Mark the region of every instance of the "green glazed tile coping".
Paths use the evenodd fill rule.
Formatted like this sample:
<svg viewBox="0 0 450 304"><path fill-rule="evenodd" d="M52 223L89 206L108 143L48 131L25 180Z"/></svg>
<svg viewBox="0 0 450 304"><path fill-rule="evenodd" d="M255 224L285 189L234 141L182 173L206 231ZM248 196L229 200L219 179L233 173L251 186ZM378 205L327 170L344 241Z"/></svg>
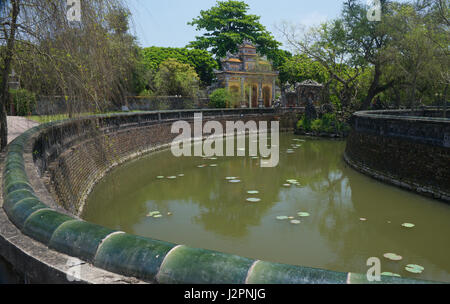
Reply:
<svg viewBox="0 0 450 304"><path fill-rule="evenodd" d="M17 190L26 190L33 191L33 190L32 186L28 183L26 182L20 181L18 182L10 184L8 187L5 187L5 193L8 194Z"/></svg>
<svg viewBox="0 0 450 304"><path fill-rule="evenodd" d="M171 284L244 284L247 276L248 271L255 260L242 257L203 249L199 249L182 246L178 246L167 255L157 277L158 283Z"/></svg>
<svg viewBox="0 0 450 304"><path fill-rule="evenodd" d="M257 261L252 267L249 273L246 283L251 284L345 284L347 279L347 273L336 272L320 269L267 262L263 261Z"/></svg>
<svg viewBox="0 0 450 304"><path fill-rule="evenodd" d="M49 242L54 232L59 226L65 222L70 221L75 219L66 215L64 215L52 210L44 209L45 210L40 210L31 215L25 222L22 232L40 242L48 245Z"/></svg>
<svg viewBox="0 0 450 304"><path fill-rule="evenodd" d="M51 248L71 256L75 256L89 262L93 262L99 245L106 236L114 232L113 230L100 226L83 221L75 220L66 222L59 226L53 234L50 241L49 246Z"/></svg>
<svg viewBox="0 0 450 304"><path fill-rule="evenodd" d="M124 233L115 234L107 238L100 246L94 261L94 265L112 272L134 277L153 282L166 255L175 245L167 242L159 241L137 236Z"/></svg>
<svg viewBox="0 0 450 304"><path fill-rule="evenodd" d="M15 204L25 199L34 198L38 199L37 198L32 191L21 189L8 193L10 194L7 194L4 200L4 204L3 206L5 210L11 209Z"/></svg>
<svg viewBox="0 0 450 304"><path fill-rule="evenodd" d="M5 208L7 214L10 219L19 229L23 228L25 222L31 214L41 209L48 209L48 206L44 204L35 198L29 198L23 200L19 202L7 209Z"/></svg>

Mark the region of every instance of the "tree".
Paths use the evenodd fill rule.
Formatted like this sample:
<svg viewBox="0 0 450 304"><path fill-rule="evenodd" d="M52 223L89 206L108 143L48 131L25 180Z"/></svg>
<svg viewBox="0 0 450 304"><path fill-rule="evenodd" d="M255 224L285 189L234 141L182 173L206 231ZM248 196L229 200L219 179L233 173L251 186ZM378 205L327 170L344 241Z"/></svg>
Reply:
<svg viewBox="0 0 450 304"><path fill-rule="evenodd" d="M308 75L320 82L324 83L324 92L328 94L329 89L333 91L331 97L335 96L340 101L332 100L340 105L344 111L348 108L355 99L358 91L360 77L366 69L366 65L363 62L354 60L349 54L347 49L346 32L342 20L338 19L312 28L306 31L302 28L300 34L297 27L285 23L278 27L278 29L286 39L290 46L300 55L296 56L297 62L293 65L302 64L300 76L305 77L308 70L313 73ZM308 67L305 72L305 67Z"/></svg>
<svg viewBox="0 0 450 304"><path fill-rule="evenodd" d="M6 40L5 54L4 55L1 66L0 102L0 152L7 146L7 133L8 135L7 127L6 106L9 100L8 82L11 71L16 34L18 23L18 17L20 12L21 0L12 0L8 3L0 3L0 22L2 26L2 39Z"/></svg>
<svg viewBox="0 0 450 304"><path fill-rule="evenodd" d="M359 65L368 65L373 67L373 75L370 86L364 99L361 106L362 109L367 109L375 96L392 86L394 82L381 83L382 77L382 67L389 63L390 58L385 55L384 51L391 38L389 34L389 28L384 21L391 12L387 0L380 0L382 9L383 21L371 21L367 19L368 5L363 4L358 0L345 0L342 16L342 24L345 31L345 46L352 61Z"/></svg>
<svg viewBox="0 0 450 304"><path fill-rule="evenodd" d="M60 96L65 97L70 117L77 112L93 111L103 111L113 106L117 108L123 104L124 98L132 88L133 82L133 73L136 65L137 49L135 38L127 33L129 13L127 9L122 6L120 0L89 0L83 1L81 20L74 22L67 19L67 9L65 1L55 0L31 0L20 2L20 14L13 59L14 69L20 77L22 87L39 95Z"/></svg>
<svg viewBox="0 0 450 304"><path fill-rule="evenodd" d="M179 63L176 59L170 58L160 64L159 69L155 76L154 83L156 90L159 95L173 96L176 95L178 96L195 97L198 90L198 86L199 78L193 67L188 64Z"/></svg>
<svg viewBox="0 0 450 304"><path fill-rule="evenodd" d="M147 71L157 71L161 63L169 58L173 58L183 63L192 65L194 67L202 82L206 86L210 85L215 77L214 70L218 67L217 63L211 55L210 53L204 50L181 48L159 47L154 46L141 49L141 57L142 63Z"/></svg>
<svg viewBox="0 0 450 304"><path fill-rule="evenodd" d="M228 51L233 53L237 52L237 45L243 42L244 39L249 39L258 45L258 50L262 55L266 55L272 60L272 52L277 49L280 45L260 22L260 17L252 14L248 14L249 7L245 2L228 0L229 1L218 1L217 4L208 10L202 10L199 16L187 24L195 26L198 31L206 31L202 36L197 36L195 41L190 42L189 47L205 50L210 50L218 58L224 57Z"/></svg>

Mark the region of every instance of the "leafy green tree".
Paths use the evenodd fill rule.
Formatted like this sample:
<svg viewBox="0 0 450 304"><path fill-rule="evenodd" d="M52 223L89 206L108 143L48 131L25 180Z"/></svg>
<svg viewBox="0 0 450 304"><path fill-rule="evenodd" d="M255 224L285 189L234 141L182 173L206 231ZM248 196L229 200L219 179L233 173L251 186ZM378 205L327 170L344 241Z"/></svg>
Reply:
<svg viewBox="0 0 450 304"><path fill-rule="evenodd" d="M252 14L248 14L249 7L244 1L237 1L229 0L227 1L218 1L215 6L207 10L202 10L199 16L187 24L195 26L198 31L206 31L202 36L197 36L195 41L190 42L189 47L205 50L210 50L218 58L224 57L229 50L231 53L237 52L237 45L243 42L244 39L249 39L258 45L258 50L262 55L266 55L273 60L272 52L276 50L280 44L276 41L272 35L260 22L260 17Z"/></svg>
<svg viewBox="0 0 450 304"><path fill-rule="evenodd" d="M195 69L201 80L204 86L210 85L215 77L214 71L218 66L216 62L209 52L203 50L182 48L158 47L152 46L154 47L143 48L141 51L142 63L147 73L153 71L157 71L161 63L169 58L173 58L183 63L192 65Z"/></svg>
<svg viewBox="0 0 450 304"><path fill-rule="evenodd" d="M160 64L159 69L154 78L154 84L156 91L159 95L171 96L178 95L178 96L195 97L198 90L198 86L199 78L195 70L191 65L182 63L173 58L169 58Z"/></svg>

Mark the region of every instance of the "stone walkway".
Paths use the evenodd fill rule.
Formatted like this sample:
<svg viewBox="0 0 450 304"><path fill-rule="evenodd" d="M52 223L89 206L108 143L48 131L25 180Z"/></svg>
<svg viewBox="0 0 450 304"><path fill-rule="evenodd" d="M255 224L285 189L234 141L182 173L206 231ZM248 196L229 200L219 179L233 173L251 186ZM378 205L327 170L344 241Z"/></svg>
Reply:
<svg viewBox="0 0 450 304"><path fill-rule="evenodd" d="M7 118L8 132L8 143L10 142L27 130L38 125L39 125L39 123L29 120L24 117L14 116L8 116Z"/></svg>

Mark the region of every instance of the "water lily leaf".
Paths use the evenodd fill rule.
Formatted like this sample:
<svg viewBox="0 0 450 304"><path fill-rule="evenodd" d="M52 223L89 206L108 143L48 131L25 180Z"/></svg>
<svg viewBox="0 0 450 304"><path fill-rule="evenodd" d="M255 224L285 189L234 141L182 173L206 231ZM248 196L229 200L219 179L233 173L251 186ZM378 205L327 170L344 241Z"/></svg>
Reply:
<svg viewBox="0 0 450 304"><path fill-rule="evenodd" d="M398 261L402 260L402 256L398 255L394 253L385 253L383 256L388 259L394 261Z"/></svg>
<svg viewBox="0 0 450 304"><path fill-rule="evenodd" d="M250 202L254 203L259 202L262 200L258 198L248 198L247 201Z"/></svg>
<svg viewBox="0 0 450 304"><path fill-rule="evenodd" d="M417 274L422 273L424 271L424 267L419 265L413 264L408 264L405 268L406 271Z"/></svg>
<svg viewBox="0 0 450 304"><path fill-rule="evenodd" d="M389 272L382 272L381 275L386 276L401 277L400 275L395 273Z"/></svg>
<svg viewBox="0 0 450 304"><path fill-rule="evenodd" d="M147 215L147 217L155 217L153 216L158 215L161 213L158 211L151 211L153 212L149 212Z"/></svg>
<svg viewBox="0 0 450 304"><path fill-rule="evenodd" d="M403 223L402 226L407 228L411 228L415 227L415 224L409 223Z"/></svg>
<svg viewBox="0 0 450 304"><path fill-rule="evenodd" d="M299 224L302 222L298 220L291 220L290 222L293 224Z"/></svg>
<svg viewBox="0 0 450 304"><path fill-rule="evenodd" d="M301 212L297 213L299 215L297 216L304 217L308 217L311 215L307 212Z"/></svg>
<svg viewBox="0 0 450 304"><path fill-rule="evenodd" d="M289 218L286 216L277 216L276 219L279 220L286 220Z"/></svg>

